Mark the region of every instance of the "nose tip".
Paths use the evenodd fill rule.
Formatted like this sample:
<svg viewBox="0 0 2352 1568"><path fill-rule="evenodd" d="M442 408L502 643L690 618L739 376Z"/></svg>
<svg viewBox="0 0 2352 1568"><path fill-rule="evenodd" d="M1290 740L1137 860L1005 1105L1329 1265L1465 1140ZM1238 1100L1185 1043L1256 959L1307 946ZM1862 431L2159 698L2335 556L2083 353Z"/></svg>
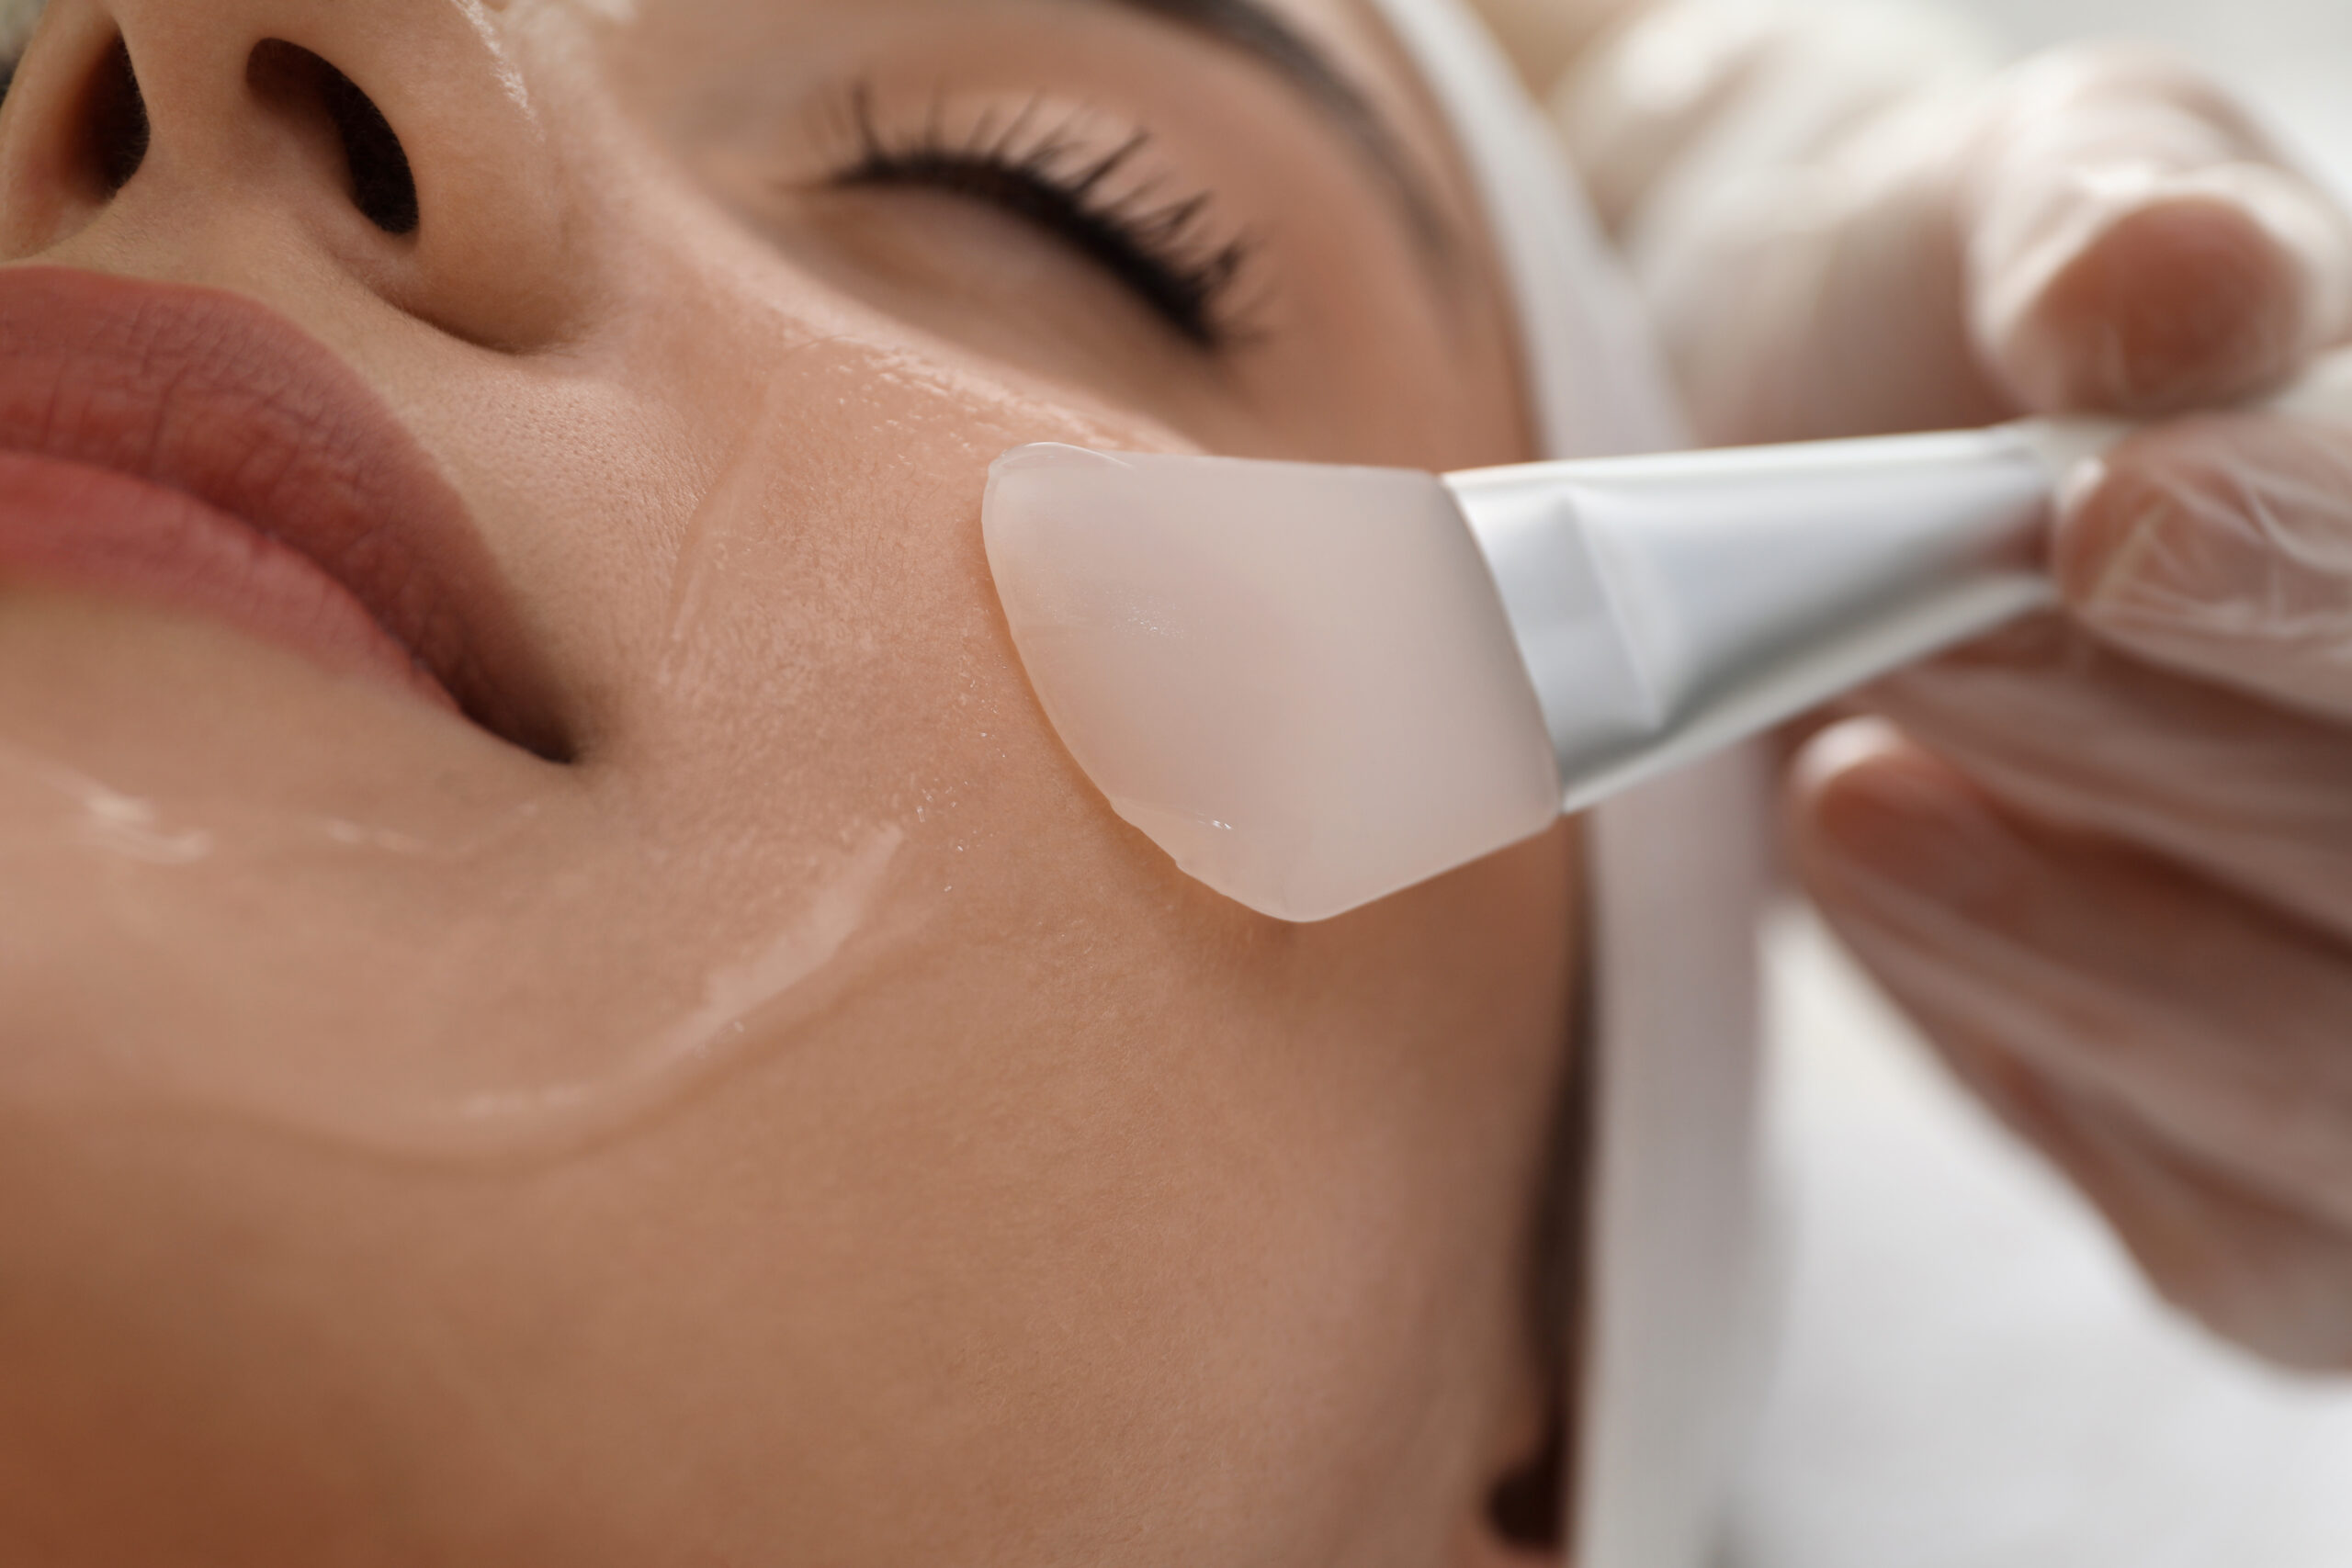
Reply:
<svg viewBox="0 0 2352 1568"><path fill-rule="evenodd" d="M401 238L415 233L421 220L416 187L405 151L383 113L347 76L314 53L274 38L254 46L245 75L257 102L289 122L314 121L323 125L340 144L346 194L358 211L385 234ZM145 162L153 134L145 98L126 43L119 37L107 54L89 90L83 161L107 197L122 191Z"/></svg>
<svg viewBox="0 0 2352 1568"><path fill-rule="evenodd" d="M400 310L474 344L524 350L562 336L579 296L560 275L565 226L546 144L492 31L467 24L462 7L424 0L297 6L268 0L52 0L0 108L0 258L97 265L232 287L305 251Z"/></svg>

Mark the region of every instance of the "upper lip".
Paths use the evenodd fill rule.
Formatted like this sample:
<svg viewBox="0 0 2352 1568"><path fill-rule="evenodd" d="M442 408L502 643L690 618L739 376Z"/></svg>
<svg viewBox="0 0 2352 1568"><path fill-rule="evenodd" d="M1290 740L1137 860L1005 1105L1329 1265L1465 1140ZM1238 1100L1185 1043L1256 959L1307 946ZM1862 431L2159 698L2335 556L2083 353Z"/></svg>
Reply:
<svg viewBox="0 0 2352 1568"><path fill-rule="evenodd" d="M42 266L0 270L0 448L107 469L187 493L306 556L349 591L481 726L544 757L561 758L567 750L540 671L508 602L504 585L460 498L371 389L334 354L259 303L233 294Z"/></svg>

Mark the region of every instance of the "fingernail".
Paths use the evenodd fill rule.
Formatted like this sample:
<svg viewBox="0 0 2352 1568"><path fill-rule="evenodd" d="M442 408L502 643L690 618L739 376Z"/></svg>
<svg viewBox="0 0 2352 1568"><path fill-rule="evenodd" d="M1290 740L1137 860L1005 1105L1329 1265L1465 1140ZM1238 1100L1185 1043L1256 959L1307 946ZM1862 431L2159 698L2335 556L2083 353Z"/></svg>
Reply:
<svg viewBox="0 0 2352 1568"><path fill-rule="evenodd" d="M2263 164L2233 163L2181 170L2120 162L2075 169L2035 193L2019 193L2023 209L1991 225L1977 256L1980 338L2018 393L2037 408L2145 413L2233 400L2274 385L2342 330L2352 303L2352 258L2339 220L2298 177Z"/></svg>

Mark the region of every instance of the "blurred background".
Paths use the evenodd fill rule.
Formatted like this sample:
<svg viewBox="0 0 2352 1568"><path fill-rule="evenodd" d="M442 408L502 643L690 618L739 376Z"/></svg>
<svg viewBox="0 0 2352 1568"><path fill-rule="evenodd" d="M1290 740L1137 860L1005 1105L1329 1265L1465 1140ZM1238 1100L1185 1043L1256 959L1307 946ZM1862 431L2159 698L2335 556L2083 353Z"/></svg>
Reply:
<svg viewBox="0 0 2352 1568"><path fill-rule="evenodd" d="M1771 935L1779 1068L1773 1136L1785 1179L1790 1303L1784 1346L1727 1568L2346 1568L2352 1563L2352 1383L2290 1380L2220 1345L2156 1303L2079 1200L1956 1090L1807 916L1791 910ZM2087 36L2127 35L2173 43L2229 83L2304 161L2352 201L2352 0L1946 0L1975 16L2014 52Z"/></svg>

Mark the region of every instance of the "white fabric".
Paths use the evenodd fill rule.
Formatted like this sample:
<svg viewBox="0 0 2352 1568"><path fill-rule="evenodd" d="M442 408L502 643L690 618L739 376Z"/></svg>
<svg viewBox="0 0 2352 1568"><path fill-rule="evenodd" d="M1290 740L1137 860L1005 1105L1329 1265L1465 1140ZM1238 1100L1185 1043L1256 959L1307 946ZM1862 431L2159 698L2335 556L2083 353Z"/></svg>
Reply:
<svg viewBox="0 0 2352 1568"><path fill-rule="evenodd" d="M1553 130L1484 27L1458 0L1375 0L1400 41L1419 62L1469 168L1514 290L1539 439L1548 457L1565 457L1666 449L1688 444L1662 361L1644 325L1632 288L1611 257Z"/></svg>
<svg viewBox="0 0 2352 1568"><path fill-rule="evenodd" d="M1755 934L1762 879L1761 778L1742 755L1691 771L1604 807L1591 822L1598 907L1598 1145L1593 1186L1573 1559L1580 1568L1698 1568L1712 1557L1759 1353ZM1550 131L1482 26L1455 0L1378 0L1400 39L1419 62L1476 179L1516 292L1531 392L1547 457L1662 449L1682 436L1661 365Z"/></svg>

